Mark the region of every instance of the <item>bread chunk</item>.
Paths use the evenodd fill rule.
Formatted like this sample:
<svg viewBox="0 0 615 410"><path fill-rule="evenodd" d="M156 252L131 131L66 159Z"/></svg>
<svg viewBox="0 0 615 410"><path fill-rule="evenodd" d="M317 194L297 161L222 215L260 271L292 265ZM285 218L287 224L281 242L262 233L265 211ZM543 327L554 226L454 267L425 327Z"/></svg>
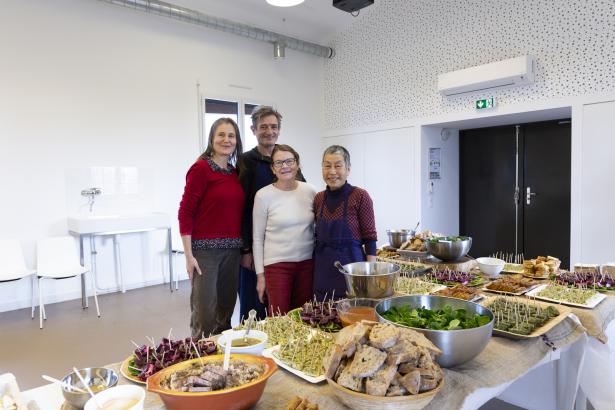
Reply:
<svg viewBox="0 0 615 410"><path fill-rule="evenodd" d="M418 369L408 373L399 379L400 384L406 388L410 394L414 395L419 393L421 386L421 381L422 383L420 372Z"/></svg>
<svg viewBox="0 0 615 410"><path fill-rule="evenodd" d="M373 327L370 333L369 338L369 342L371 346L381 349L385 349L390 348L395 345L400 335L399 328L391 324L378 324Z"/></svg>
<svg viewBox="0 0 615 410"><path fill-rule="evenodd" d="M414 331L410 329L400 328L400 339L404 339L409 341L413 343L413 344L417 346L426 348L436 354L442 354L442 351L421 333Z"/></svg>
<svg viewBox="0 0 615 410"><path fill-rule="evenodd" d="M325 355L323 359L323 366L325 373L325 377L329 378L333 378L336 371L339 366L341 361L344 356L342 348L338 344L333 344L328 350Z"/></svg>
<svg viewBox="0 0 615 410"><path fill-rule="evenodd" d="M356 352L353 360L349 368L350 371L353 376L362 378L372 376L381 366L385 361L387 357L386 353L376 348L365 345L361 345Z"/></svg>
<svg viewBox="0 0 615 410"><path fill-rule="evenodd" d="M370 395L379 396L385 396L391 382L394 378L397 371L397 366L393 365L391 366L385 366L376 372L373 377L366 380L366 393Z"/></svg>
<svg viewBox="0 0 615 410"><path fill-rule="evenodd" d="M389 365L396 365L407 362L412 363L413 367L418 367L418 361L420 357L421 353L418 347L409 341L404 339L398 340L397 344L388 350L387 363Z"/></svg>
<svg viewBox="0 0 615 410"><path fill-rule="evenodd" d="M356 377L351 373L350 369L353 364L346 366L340 374L337 380L338 384L351 390L357 391L361 391L362 384L362 380L360 377Z"/></svg>

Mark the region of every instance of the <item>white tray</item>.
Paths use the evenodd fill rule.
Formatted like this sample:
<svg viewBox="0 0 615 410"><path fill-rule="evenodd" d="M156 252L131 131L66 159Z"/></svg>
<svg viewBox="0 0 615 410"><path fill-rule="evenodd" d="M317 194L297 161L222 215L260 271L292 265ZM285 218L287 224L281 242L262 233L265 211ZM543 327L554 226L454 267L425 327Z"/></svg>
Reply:
<svg viewBox="0 0 615 410"><path fill-rule="evenodd" d="M274 353L278 351L281 346L277 345L272 347L265 349L262 354L265 357L272 358L278 366L283 368L288 371L305 380L309 382L314 384L322 382L326 380L325 375L313 376L309 375L299 370L293 368L283 361L277 357Z"/></svg>
<svg viewBox="0 0 615 410"><path fill-rule="evenodd" d="M537 294L548 286L548 284L543 284L526 293L526 296L533 297L536 299L547 301L559 304L577 307L593 309L601 302L606 298L606 295L596 292L596 294L587 300L586 304L579 304L558 300L540 296L537 296Z"/></svg>
<svg viewBox="0 0 615 410"><path fill-rule="evenodd" d="M498 290L493 289L489 289L487 284L480 289L487 292L489 292L496 293L506 295L520 296L534 289L538 286L542 286L540 285L533 285L519 292L509 292Z"/></svg>

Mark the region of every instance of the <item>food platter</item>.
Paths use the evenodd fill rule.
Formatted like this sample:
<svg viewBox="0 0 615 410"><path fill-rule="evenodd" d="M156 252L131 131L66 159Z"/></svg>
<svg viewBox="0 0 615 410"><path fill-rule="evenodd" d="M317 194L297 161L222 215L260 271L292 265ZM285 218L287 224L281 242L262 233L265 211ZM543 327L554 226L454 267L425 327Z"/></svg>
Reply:
<svg viewBox="0 0 615 410"><path fill-rule="evenodd" d="M313 376L296 369L292 367L282 360L276 356L281 346L277 345L272 347L268 348L263 351L263 356L265 357L272 358L278 366L283 368L288 371L305 380L309 382L314 384L324 382L325 378L324 374L317 376Z"/></svg>
<svg viewBox="0 0 615 410"><path fill-rule="evenodd" d="M561 305L565 305L589 309L593 309L594 308L603 301L607 297L604 294L597 292L591 298L587 300L585 304L574 303L561 300L554 299L542 296L538 296L538 294L549 286L549 284L543 284L530 291L526 295L531 297L537 299L550 302Z"/></svg>
<svg viewBox="0 0 615 410"><path fill-rule="evenodd" d="M415 251L402 249L398 249L397 252L400 256L406 259L417 260L422 260L427 258L430 256L429 252L425 251Z"/></svg>
<svg viewBox="0 0 615 410"><path fill-rule="evenodd" d="M524 294L538 286L539 284L535 282L508 276L494 281L482 287L481 290L489 292L501 294L505 295L520 296ZM512 288L518 287L522 289L517 291L497 289L490 288L490 286L499 284L501 288L502 286Z"/></svg>
<svg viewBox="0 0 615 410"><path fill-rule="evenodd" d="M546 274L541 276L537 276L533 274L530 274L526 272L523 272L522 275L523 276L528 278L540 280L544 280L549 279L550 275L549 273Z"/></svg>
<svg viewBox="0 0 615 410"><path fill-rule="evenodd" d="M120 372L124 378L125 378L135 383L145 385L147 381L144 381L135 376L131 375L129 369L129 365L131 361L135 358L131 355L122 362L120 368Z"/></svg>
<svg viewBox="0 0 615 410"><path fill-rule="evenodd" d="M572 312L570 308L562 305L556 305L555 308L559 311L559 315L545 323L544 325L536 329L528 335L524 335L498 329L494 327L492 331L494 335L517 340L523 340L532 339L541 336L549 331L564 320ZM490 297L480 303L482 305L489 309L491 304L495 301L496 297ZM533 305L538 305L545 308L554 305L534 300L530 302Z"/></svg>
<svg viewBox="0 0 615 410"><path fill-rule="evenodd" d="M498 290L493 289L489 289L487 284L480 289L483 291L505 295L516 296L520 296L530 291L540 285L534 285L523 290L518 292L509 292Z"/></svg>
<svg viewBox="0 0 615 410"><path fill-rule="evenodd" d="M501 273L508 274L522 274L524 273L524 269L522 264L508 263L506 263L503 270L502 269Z"/></svg>
<svg viewBox="0 0 615 410"><path fill-rule="evenodd" d="M442 286L438 289L433 290L430 294L438 296L450 297L456 299L458 299L471 302L476 302L482 300L484 297L484 295L477 293L472 297L469 299L467 299L455 296L448 294L449 291L454 291L455 287L451 288L443 285L440 285Z"/></svg>

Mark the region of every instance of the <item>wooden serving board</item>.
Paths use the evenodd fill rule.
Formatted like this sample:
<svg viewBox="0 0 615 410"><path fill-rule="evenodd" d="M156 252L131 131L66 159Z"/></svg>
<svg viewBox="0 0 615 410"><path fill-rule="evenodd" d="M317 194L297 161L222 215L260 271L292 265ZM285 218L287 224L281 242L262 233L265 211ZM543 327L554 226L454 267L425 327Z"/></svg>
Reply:
<svg viewBox="0 0 615 410"><path fill-rule="evenodd" d="M528 303L539 305L545 308L549 306L553 306L561 313L556 317L550 320L541 327L536 329L530 335L523 335L497 329L493 328L493 334L499 336L506 337L511 339L522 340L535 338L543 335L553 328L565 319L572 311L569 307L565 306L541 302L539 301L533 300ZM487 308L497 297L490 297L479 303ZM515 302L526 303L529 301L523 298L515 298L512 298Z"/></svg>

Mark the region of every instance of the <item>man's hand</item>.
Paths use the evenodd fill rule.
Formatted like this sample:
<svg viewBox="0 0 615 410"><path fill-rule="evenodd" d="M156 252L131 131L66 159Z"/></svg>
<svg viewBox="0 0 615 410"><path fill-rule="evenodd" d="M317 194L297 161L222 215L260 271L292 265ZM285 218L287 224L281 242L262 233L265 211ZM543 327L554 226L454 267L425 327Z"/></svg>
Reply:
<svg viewBox="0 0 615 410"><path fill-rule="evenodd" d="M261 273L257 274L257 281L256 288L260 302L264 304L264 298L266 286L265 277L264 273Z"/></svg>
<svg viewBox="0 0 615 410"><path fill-rule="evenodd" d="M241 256L241 263L240 261L241 266L252 271L256 270L255 269L254 266L254 262L252 253L247 253Z"/></svg>
<svg viewBox="0 0 615 410"><path fill-rule="evenodd" d="M193 276L195 270L200 276L202 273L197 261L192 255L186 255L186 269L191 283L192 283Z"/></svg>

